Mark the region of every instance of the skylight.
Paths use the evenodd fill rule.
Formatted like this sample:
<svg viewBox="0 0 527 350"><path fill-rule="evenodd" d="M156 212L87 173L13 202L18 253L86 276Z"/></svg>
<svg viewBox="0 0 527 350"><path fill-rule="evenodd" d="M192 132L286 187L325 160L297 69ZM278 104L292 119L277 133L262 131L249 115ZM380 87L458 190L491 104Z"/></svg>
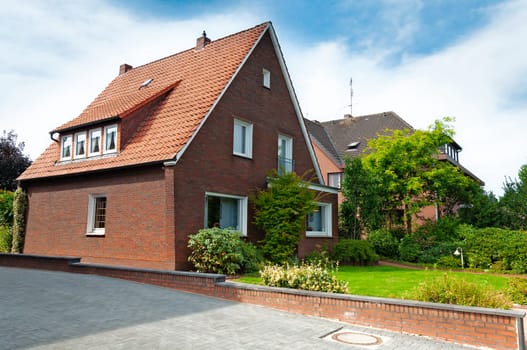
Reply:
<svg viewBox="0 0 527 350"><path fill-rule="evenodd" d="M349 144L348 143L347 150L353 150L357 149L360 143L360 141L357 141L353 142Z"/></svg>
<svg viewBox="0 0 527 350"><path fill-rule="evenodd" d="M152 78L146 80L140 85L139 89L147 87L153 80Z"/></svg>

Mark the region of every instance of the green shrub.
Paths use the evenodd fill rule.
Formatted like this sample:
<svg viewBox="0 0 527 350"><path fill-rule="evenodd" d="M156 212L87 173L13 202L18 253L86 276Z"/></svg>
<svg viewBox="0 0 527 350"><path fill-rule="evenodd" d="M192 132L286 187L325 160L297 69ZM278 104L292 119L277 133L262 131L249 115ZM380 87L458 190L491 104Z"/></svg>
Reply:
<svg viewBox="0 0 527 350"><path fill-rule="evenodd" d="M413 240L411 236L405 236L401 241L399 248L399 255L401 260L409 262L417 262L419 256L421 252L421 247L418 243Z"/></svg>
<svg viewBox="0 0 527 350"><path fill-rule="evenodd" d="M515 303L525 305L527 304L527 278L514 277L509 279L508 284L507 292Z"/></svg>
<svg viewBox="0 0 527 350"><path fill-rule="evenodd" d="M383 257L392 258L397 258L399 254L398 249L399 243L396 237L394 237L390 231L385 229L380 229L368 233L367 241L370 243L377 254Z"/></svg>
<svg viewBox="0 0 527 350"><path fill-rule="evenodd" d="M334 249L333 258L338 261L342 263L365 264L369 264L379 261L379 256L375 252L373 248L369 242L364 240L341 239L335 246Z"/></svg>
<svg viewBox="0 0 527 350"><path fill-rule="evenodd" d="M11 229L7 226L0 225L0 252L3 253L7 253L11 252L12 238L12 236Z"/></svg>
<svg viewBox="0 0 527 350"><path fill-rule="evenodd" d="M495 270L498 269L505 271L510 271L516 273L527 273L527 232L523 231L515 231L496 228L491 228L477 229L466 225L460 226L460 231L465 240L465 250L470 267L487 269L491 268Z"/></svg>
<svg viewBox="0 0 527 350"><path fill-rule="evenodd" d="M472 306L494 308L510 309L512 305L512 301L510 297L491 288L474 283L468 282L462 279L457 279L449 277L445 274L444 276L423 282L417 287L405 295L405 298L422 301L447 304L453 304L467 306Z"/></svg>
<svg viewBox="0 0 527 350"><path fill-rule="evenodd" d="M440 257L435 264L435 266L443 268L455 269L462 268L460 258L450 255L446 255L441 257Z"/></svg>
<svg viewBox="0 0 527 350"><path fill-rule="evenodd" d="M256 248L252 244L244 242L241 238L239 232L217 228L201 229L197 234L190 235L188 243L191 253L188 259L199 272L221 273L231 275L241 271L245 271L256 270L259 263Z"/></svg>
<svg viewBox="0 0 527 350"><path fill-rule="evenodd" d="M348 293L347 282L340 281L327 269L319 265L302 263L304 264L291 266L289 265L282 266L276 265L267 265L260 271L260 275L265 285L270 286L316 291L336 293Z"/></svg>
<svg viewBox="0 0 527 350"><path fill-rule="evenodd" d="M265 258L275 263L284 263L296 256L298 243L305 228L306 215L317 209L314 192L309 189L309 183L294 173L290 172L279 175L276 171L272 171L268 176L269 185L267 189L259 191L253 199L255 206L255 224L265 232L261 248Z"/></svg>
<svg viewBox="0 0 527 350"><path fill-rule="evenodd" d="M13 223L13 207L14 193L10 191L0 190L0 225L7 226L11 226Z"/></svg>
<svg viewBox="0 0 527 350"><path fill-rule="evenodd" d="M328 269L332 269L336 267L336 262L332 259L327 247L327 245L321 246L317 245L315 250L304 257L304 262L309 265L318 265L324 268Z"/></svg>

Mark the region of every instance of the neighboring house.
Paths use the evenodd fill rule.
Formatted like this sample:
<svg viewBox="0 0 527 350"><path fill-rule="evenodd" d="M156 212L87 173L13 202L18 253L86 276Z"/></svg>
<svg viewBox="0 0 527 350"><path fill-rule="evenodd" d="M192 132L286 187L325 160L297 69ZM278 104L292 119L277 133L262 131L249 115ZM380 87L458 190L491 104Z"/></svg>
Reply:
<svg viewBox="0 0 527 350"><path fill-rule="evenodd" d="M324 122L305 120L324 180L326 185L340 189L346 158L353 158L363 153L367 147L368 141L382 135L388 135L394 130L416 130L395 113L390 111L376 114L354 117L346 115L341 119ZM440 159L449 161L456 166L465 174L473 179L481 185L485 184L480 179L459 163L459 154L461 147L453 140L450 144L443 146L440 150ZM435 219L437 215L436 207L425 207L417 216L421 218ZM339 204L344 200L339 191Z"/></svg>
<svg viewBox="0 0 527 350"><path fill-rule="evenodd" d="M24 253L79 257L87 262L169 269L188 269L188 236L205 227L219 226L238 230L252 242L263 239L263 233L253 226L253 209L248 196L259 188L266 188L266 176L272 168L302 174L311 170L316 178L311 189L328 193L321 198L316 227L304 234L299 246L300 257L320 244L332 245L337 238L337 190L325 187L272 23L263 24L212 42L204 33L192 49L134 68L125 64L120 67L119 74L79 116L49 132L54 142L19 178L29 197Z"/></svg>
<svg viewBox="0 0 527 350"><path fill-rule="evenodd" d="M379 136L389 134L391 130L401 130L405 129L414 130L412 126L405 121L394 112L384 112L382 113L354 117L346 115L341 119L324 122L305 120L319 164L325 184L340 189L346 158L353 158L361 154L367 146L369 140ZM342 202L343 198L339 192L339 202Z"/></svg>

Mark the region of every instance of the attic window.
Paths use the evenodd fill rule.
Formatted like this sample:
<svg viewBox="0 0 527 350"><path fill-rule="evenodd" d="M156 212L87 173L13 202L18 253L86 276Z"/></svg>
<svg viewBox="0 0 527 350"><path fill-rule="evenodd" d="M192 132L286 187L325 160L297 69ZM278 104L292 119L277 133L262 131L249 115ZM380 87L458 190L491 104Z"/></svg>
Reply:
<svg viewBox="0 0 527 350"><path fill-rule="evenodd" d="M264 68L263 68L262 72L263 78L263 86L267 88L271 88L270 87L271 74L270 71Z"/></svg>
<svg viewBox="0 0 527 350"><path fill-rule="evenodd" d="M151 78L146 80L140 85L139 89L144 88L146 88L154 79Z"/></svg>
<svg viewBox="0 0 527 350"><path fill-rule="evenodd" d="M348 143L347 150L356 150L360 144L360 141L356 141L354 142L353 142L349 144Z"/></svg>

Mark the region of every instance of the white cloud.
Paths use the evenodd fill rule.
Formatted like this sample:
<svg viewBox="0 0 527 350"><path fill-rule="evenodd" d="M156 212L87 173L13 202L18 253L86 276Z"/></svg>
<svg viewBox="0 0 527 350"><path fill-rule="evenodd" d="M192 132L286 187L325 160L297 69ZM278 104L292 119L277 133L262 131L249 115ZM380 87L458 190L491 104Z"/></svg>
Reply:
<svg viewBox="0 0 527 350"><path fill-rule="evenodd" d="M436 119L447 115L456 117L456 140L464 147L461 162L485 181L488 189L499 192L505 175L514 177L522 164L527 162L526 114L527 50L524 42L527 37L527 5L523 0L496 6L490 10L491 21L486 27L431 55L419 57L405 55L404 45L411 42L423 23L419 20L420 1L408 5L398 2L389 2L383 15L386 20L384 29L393 27L390 43L373 33L372 40L365 34L361 52L354 51L343 37L324 42L315 42L306 47L287 34L287 23L275 23L291 76L303 111L308 118L323 120L339 118L349 111L349 79L353 76L353 114L358 115L393 110L417 128L425 128ZM16 131L32 158L36 158L50 142L47 132L78 115L87 104L117 75L120 64L126 63L137 66L194 46L195 39L204 29L214 39L248 28L267 20L265 6L260 5L200 16L182 20L148 17L142 18L102 1L45 2L12 0L0 6L0 49L3 54L0 58L0 112L1 129ZM393 53L398 45L405 58L399 66L387 66L385 58ZM515 98L523 95L523 101Z"/></svg>
<svg viewBox="0 0 527 350"><path fill-rule="evenodd" d="M3 4L0 8L0 19L4 25L0 28L0 78L2 82L0 86L1 129L9 130L13 129L26 144L26 151L34 159L44 150L51 141L47 132L77 116L118 73L119 65L125 63L138 66L192 47L204 28L213 40L258 24L260 19L245 11L235 11L177 21L135 17L102 1L45 2L37 1L14 1Z"/></svg>
<svg viewBox="0 0 527 350"><path fill-rule="evenodd" d="M322 43L303 50L293 50L288 62L294 84L304 113L311 119L326 120L341 118L349 109L345 107L349 102L349 76L353 77L354 98L353 103L353 114L358 115L393 110L417 128L425 128L435 120L444 116L455 116L456 139L464 148L460 158L462 163L485 181L487 189L499 194L505 175L514 177L522 164L527 163L527 125L525 121L527 105L525 100L510 102L517 95L517 88L527 81L527 49L524 42L527 37L527 4L522 1L495 7L491 22L484 28L437 53L423 57L409 57L398 67L388 67L382 64L382 47L366 52L355 52L338 41Z"/></svg>

